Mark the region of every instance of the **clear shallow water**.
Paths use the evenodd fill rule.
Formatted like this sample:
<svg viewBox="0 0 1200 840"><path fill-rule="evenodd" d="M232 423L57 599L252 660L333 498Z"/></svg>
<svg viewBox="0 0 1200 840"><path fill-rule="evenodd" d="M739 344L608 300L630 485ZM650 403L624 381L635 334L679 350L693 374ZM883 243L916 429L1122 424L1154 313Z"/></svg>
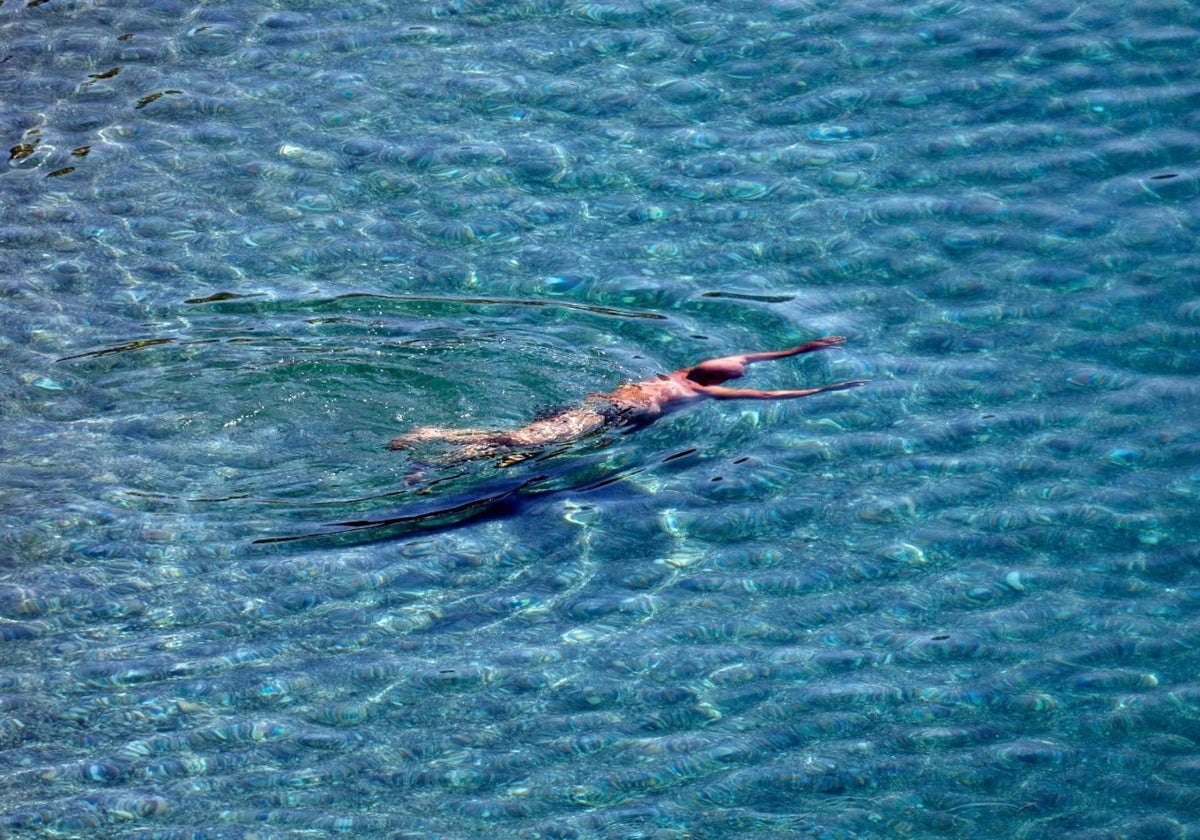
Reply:
<svg viewBox="0 0 1200 840"><path fill-rule="evenodd" d="M1196 55L1200 16L1183 3L746 3L248 4L49 3L0 6L0 122L11 160L0 178L3 517L0 595L0 811L6 836L145 837L449 836L601 837L1191 836L1200 793L1197 344L1200 321ZM756 386L872 378L871 387L778 405L708 404L629 437L503 471L486 464L414 496L407 459L382 447L412 425L517 425L540 409L703 358L833 333L848 335L847 348L754 371ZM462 506L477 519L438 516L314 540L254 542L330 531L326 523L401 519Z"/></svg>

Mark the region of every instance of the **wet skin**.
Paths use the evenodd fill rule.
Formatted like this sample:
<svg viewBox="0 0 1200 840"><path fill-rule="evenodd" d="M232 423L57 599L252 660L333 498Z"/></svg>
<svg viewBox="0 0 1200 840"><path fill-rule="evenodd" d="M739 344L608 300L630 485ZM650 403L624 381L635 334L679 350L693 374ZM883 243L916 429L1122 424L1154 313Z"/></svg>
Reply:
<svg viewBox="0 0 1200 840"><path fill-rule="evenodd" d="M445 443L457 448L448 458L453 461L464 461L569 441L609 426L642 427L668 413L704 399L728 400L733 399L768 400L791 399L862 386L867 380L852 380L810 389L786 390L766 390L724 387L721 383L744 376L748 365L816 351L844 343L844 336L829 336L784 350L748 353L707 360L696 365L640 382L623 385L608 393L589 395L582 406L562 411L514 430L462 429L421 427L391 441L389 448L393 450L411 449L422 443ZM516 457L504 461L515 462L524 458Z"/></svg>

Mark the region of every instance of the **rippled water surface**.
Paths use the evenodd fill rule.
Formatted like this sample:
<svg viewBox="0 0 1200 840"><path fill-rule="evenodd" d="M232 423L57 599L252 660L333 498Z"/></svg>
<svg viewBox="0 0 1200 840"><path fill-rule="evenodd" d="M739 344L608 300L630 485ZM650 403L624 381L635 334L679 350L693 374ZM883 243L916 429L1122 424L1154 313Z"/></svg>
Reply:
<svg viewBox="0 0 1200 840"><path fill-rule="evenodd" d="M455 2L11 0L0 7L0 294L0 833L7 837L215 838L386 837L1188 837L1200 834L1200 354L1200 10L1191 2L678 0ZM516 426L548 408L716 355L789 346L828 333L848 336L845 347L754 368L753 385L785 389L864 377L869 387L782 403L709 402L634 434L593 438L522 464L423 465L385 443L413 426Z"/></svg>

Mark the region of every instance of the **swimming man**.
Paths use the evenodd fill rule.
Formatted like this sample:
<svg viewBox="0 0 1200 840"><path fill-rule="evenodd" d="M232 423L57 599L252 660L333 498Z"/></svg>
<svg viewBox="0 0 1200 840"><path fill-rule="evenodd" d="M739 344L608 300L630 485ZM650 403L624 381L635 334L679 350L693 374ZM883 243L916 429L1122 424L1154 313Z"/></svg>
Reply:
<svg viewBox="0 0 1200 840"><path fill-rule="evenodd" d="M745 376L747 365L816 351L845 342L843 336L828 336L785 350L748 353L703 361L696 365L640 382L623 385L608 393L589 395L581 407L561 410L516 430L456 429L421 427L392 440L388 448L395 450L410 449L420 443L441 442L458 447L451 457L452 461L464 461L504 454L503 466L526 459L515 453L521 450L566 442L605 428L622 426L637 428L650 424L662 416L692 403L709 398L721 400L738 399L766 400L789 399L862 386L867 380L852 380L810 389L790 390L769 390L729 388L720 383Z"/></svg>

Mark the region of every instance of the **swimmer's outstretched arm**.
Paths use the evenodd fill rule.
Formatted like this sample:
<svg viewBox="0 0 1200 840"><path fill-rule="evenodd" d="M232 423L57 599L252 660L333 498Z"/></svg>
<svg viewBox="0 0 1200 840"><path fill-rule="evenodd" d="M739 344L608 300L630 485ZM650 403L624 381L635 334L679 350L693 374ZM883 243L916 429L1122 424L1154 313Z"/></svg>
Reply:
<svg viewBox="0 0 1200 840"><path fill-rule="evenodd" d="M746 388L731 388L720 386L693 385L695 391L711 398L720 400L741 399L769 400L798 398L826 392L845 390L865 385L870 380L851 380L811 389L785 390L765 390Z"/></svg>
<svg viewBox="0 0 1200 840"><path fill-rule="evenodd" d="M842 336L828 336L792 348L776 351L751 352L713 361L736 360L746 364L778 359L815 351L842 344L847 340Z"/></svg>
<svg viewBox="0 0 1200 840"><path fill-rule="evenodd" d="M827 336L807 343L783 350L752 352L717 358L704 361L693 367L698 367L711 364L723 365L724 364L743 365L789 357L843 344L847 340L842 336Z"/></svg>

